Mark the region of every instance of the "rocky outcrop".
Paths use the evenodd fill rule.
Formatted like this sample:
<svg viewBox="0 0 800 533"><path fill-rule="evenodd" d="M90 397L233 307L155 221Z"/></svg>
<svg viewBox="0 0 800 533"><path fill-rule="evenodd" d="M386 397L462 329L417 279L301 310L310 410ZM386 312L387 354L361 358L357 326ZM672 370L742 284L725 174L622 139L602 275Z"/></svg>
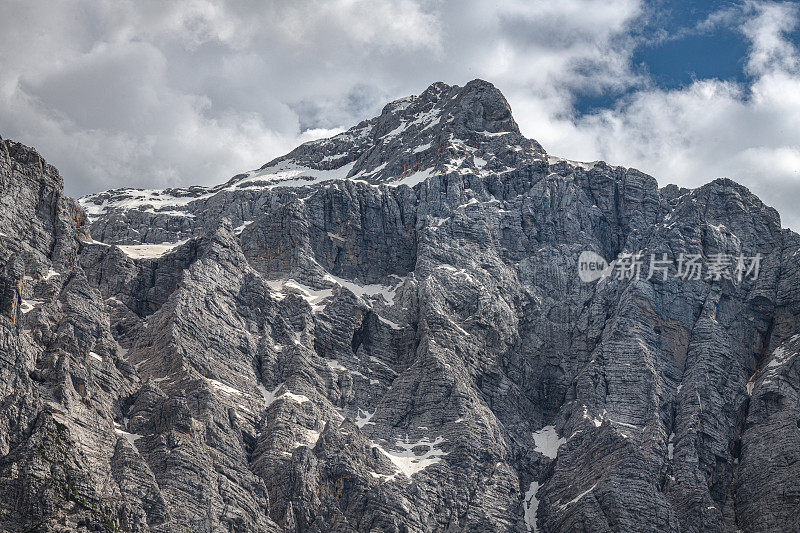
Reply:
<svg viewBox="0 0 800 533"><path fill-rule="evenodd" d="M665 187L635 169L558 159L521 135L504 98L491 84L478 80L461 87L436 83L419 96L392 102L377 116L333 138L310 143L218 187L157 191L117 190L82 198L79 205L63 196L59 175L31 149L0 140L2 258L0 396L0 529L171 531L795 531L798 527L797 469L800 440L796 355L800 349L800 236L781 227L779 216L745 188L724 178L694 190ZM612 263L610 275L584 283L577 272L583 250ZM625 275L621 267L639 252L643 275ZM685 274L690 256L707 267L699 278ZM708 266L725 258L731 262L716 276ZM650 255L665 262L650 275Z"/></svg>

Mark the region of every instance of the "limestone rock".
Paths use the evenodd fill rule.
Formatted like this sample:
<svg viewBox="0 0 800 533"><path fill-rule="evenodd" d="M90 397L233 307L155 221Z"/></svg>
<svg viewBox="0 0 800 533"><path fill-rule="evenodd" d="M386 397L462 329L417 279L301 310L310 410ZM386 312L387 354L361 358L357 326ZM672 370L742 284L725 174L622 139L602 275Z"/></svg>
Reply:
<svg viewBox="0 0 800 533"><path fill-rule="evenodd" d="M666 186L632 168L559 159L522 136L502 95L490 84L477 79L463 87L435 83L420 95L389 103L378 116L334 137L310 143L219 186L149 191L121 189L72 200L64 196L59 173L30 148L0 139L0 529L7 531L641 531L797 531L798 522L800 294L800 236L781 227L778 213L732 180L719 179L695 190ZM678 277L685 257L760 257L759 270L745 275ZM589 250L617 269L628 253L645 257L644 275L580 281L578 257ZM650 255L667 258L664 271L647 277Z"/></svg>

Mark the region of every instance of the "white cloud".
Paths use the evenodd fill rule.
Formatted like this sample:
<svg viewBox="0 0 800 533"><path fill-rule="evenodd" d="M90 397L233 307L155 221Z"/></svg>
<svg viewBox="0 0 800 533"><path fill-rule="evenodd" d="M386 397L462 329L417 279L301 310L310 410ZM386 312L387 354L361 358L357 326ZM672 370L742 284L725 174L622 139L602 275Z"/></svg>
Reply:
<svg viewBox="0 0 800 533"><path fill-rule="evenodd" d="M800 195L800 79L797 50L785 36L798 22L797 4L747 1L711 14L686 32L707 32L721 26L737 27L752 45L744 64L751 81L745 84L703 79L678 89L658 89L630 63L643 21L653 10L640 0L549 0L490 2L475 0L349 0L284 2L188 0L167 3L123 1L53 1L47 7L22 1L7 2L0 26L0 134L34 145L63 172L69 194L75 195L121 185L158 186L218 183L243 170L255 167L307 140L337 132L375 114L390 99L419 92L435 80L461 84L478 77L490 80L505 93L524 132L553 153L577 159L605 159L651 172L660 182L696 186L722 174L738 180L780 209L786 223L800 228L800 212L790 201ZM618 107L587 116L577 116L574 106L578 95L625 92L630 94ZM657 32L655 39L681 38Z"/></svg>
<svg viewBox="0 0 800 533"><path fill-rule="evenodd" d="M750 73L758 75L772 72L777 70L784 71L796 71L798 65L797 50L785 37L786 33L794 29L797 23L798 7L795 3L767 3L751 1L746 3L748 11L754 15L741 25L741 30L745 34L752 44L747 63L747 69Z"/></svg>
<svg viewBox="0 0 800 533"><path fill-rule="evenodd" d="M739 29L752 42L746 64L753 81L744 85L716 80L698 80L683 88L671 90L645 89L638 91L621 107L578 119L567 124L554 121L544 130L551 136L538 139L551 151L580 159L603 159L636 167L656 176L661 184L672 183L694 187L720 176L730 177L742 183L781 212L784 225L800 229L800 213L795 205L800 193L800 73L798 69L798 51L784 36L796 26L798 11L796 5L749 2Z"/></svg>
<svg viewBox="0 0 800 533"><path fill-rule="evenodd" d="M74 195L122 185L157 186L217 183L242 170L256 167L305 141L348 127L355 116L363 118L357 65L343 68L337 62L360 54L383 57L398 46L412 53L439 53L438 20L411 1L338 0L334 2L229 2L189 0L178 2L52 2L48 9L18 1L5 7L0 29L1 134L36 146L65 176L67 191ZM351 99L349 113L327 114L324 105L307 120L299 114L304 102L340 102ZM373 108L387 96L371 87L367 99ZM340 108L329 103L327 111Z"/></svg>

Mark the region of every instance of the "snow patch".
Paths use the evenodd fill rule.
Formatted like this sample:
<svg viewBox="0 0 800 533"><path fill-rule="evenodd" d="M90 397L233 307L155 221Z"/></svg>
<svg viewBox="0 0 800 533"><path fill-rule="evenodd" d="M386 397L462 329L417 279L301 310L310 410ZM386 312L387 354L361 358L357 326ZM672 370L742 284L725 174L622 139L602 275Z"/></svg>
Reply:
<svg viewBox="0 0 800 533"><path fill-rule="evenodd" d="M265 403L265 406L268 407L274 402L277 396L278 391L283 385L282 383L277 386L273 391L269 391L260 383L256 386L261 393Z"/></svg>
<svg viewBox="0 0 800 533"><path fill-rule="evenodd" d="M118 248L131 258L136 259L150 259L159 258L173 249L187 242L187 239L173 243L151 244L125 245L117 245Z"/></svg>
<svg viewBox="0 0 800 533"><path fill-rule="evenodd" d="M333 282L345 288L355 295L362 298L369 299L383 298L389 306L393 306L397 289L386 285L376 284L361 284L342 278L330 274L326 274L325 279Z"/></svg>
<svg viewBox="0 0 800 533"><path fill-rule="evenodd" d="M457 268L451 265L447 264L441 264L434 267L437 269L446 270L453 273L453 276L463 278L469 282L475 282L474 278L463 268Z"/></svg>
<svg viewBox="0 0 800 533"><path fill-rule="evenodd" d="M348 371L348 369L341 364L338 360L332 360L328 359L330 360L326 360L326 363L331 370L342 371Z"/></svg>
<svg viewBox="0 0 800 533"><path fill-rule="evenodd" d="M208 193L197 195L188 194L184 195L167 193L163 190L151 189L140 189L124 188L112 192L123 197L111 200L105 199L99 204L94 202L95 195L84 196L77 201L83 207L90 219L95 219L104 214L110 209L130 210L135 209L152 213L172 215L189 216L189 214L181 211L161 211L167 208L185 206L194 201L210 197L214 193ZM183 191L179 189L175 189L176 194Z"/></svg>
<svg viewBox="0 0 800 533"><path fill-rule="evenodd" d="M268 391L260 382L257 386L258 390L260 391L265 402L265 406L268 407L276 401L285 398L301 404L306 402L310 402L309 398L303 395L292 394L288 389L285 388L284 383L282 383L276 387L273 391ZM283 393L277 394L281 389L283 389Z"/></svg>
<svg viewBox="0 0 800 533"><path fill-rule="evenodd" d="M317 290L303 284L291 278L283 283L282 288L288 288L297 290L302 298L308 302L312 309L312 312L316 313L324 309L325 305L322 303L333 295L332 289L323 289Z"/></svg>
<svg viewBox="0 0 800 533"><path fill-rule="evenodd" d="M245 228L249 225L253 223L253 222L254 221L250 220L248 221L244 221L241 225L234 228L234 233L238 235L242 233Z"/></svg>
<svg viewBox="0 0 800 533"><path fill-rule="evenodd" d="M362 410L361 408L358 408L358 413L356 418L355 423L359 428L363 428L366 424L375 424L371 420L374 415L375 415L376 411L370 412Z"/></svg>
<svg viewBox="0 0 800 533"><path fill-rule="evenodd" d="M395 330L399 330L403 329L401 325L397 323L378 315L378 319L383 323L390 327L391 329Z"/></svg>
<svg viewBox="0 0 800 533"><path fill-rule="evenodd" d="M397 441L394 446L402 448L403 451L387 450L377 444L372 444L391 461L399 472L401 472L410 478L415 474L434 464L439 463L442 457L448 455L448 453L434 448L446 440L442 437L438 437L432 441L425 437L417 442ZM416 447L427 447L427 451L418 456L412 449Z"/></svg>
<svg viewBox="0 0 800 533"><path fill-rule="evenodd" d="M31 299L33 300L28 300L22 299L19 309L24 315L31 311L37 306L42 304L43 302L39 300Z"/></svg>
<svg viewBox="0 0 800 533"><path fill-rule="evenodd" d="M220 190L238 190L244 186L248 188L257 187L268 189L287 186L296 187L327 181L345 179L355 165L354 161L334 169L324 170L314 169L289 161L283 161L264 169L253 172L246 177Z"/></svg>
<svg viewBox="0 0 800 533"><path fill-rule="evenodd" d="M239 395L243 394L239 390L224 384L216 380L212 379L206 379L212 387L217 390L231 395Z"/></svg>
<svg viewBox="0 0 800 533"><path fill-rule="evenodd" d="M564 437L559 438L554 426L548 425L533 433L533 437L535 445L535 450L552 459L556 457L559 447L567 441Z"/></svg>
<svg viewBox="0 0 800 533"><path fill-rule="evenodd" d="M594 418L588 414L588 408L584 404L583 409L583 417L586 419L590 420L595 426L596 427L600 427L602 424L602 419Z"/></svg>
<svg viewBox="0 0 800 533"><path fill-rule="evenodd" d="M291 161L285 160L266 168L248 172L245 177L228 185L211 188L195 187L190 190L184 189L171 189L167 190L126 188L109 192L117 196L96 203L97 195L82 196L78 201L91 220L97 219L112 209L124 210L138 210L151 213L194 218L194 214L174 208L183 208L193 202L210 198L223 191L235 191L244 188L259 187L269 189L280 186L291 186L296 187L326 181L346 178L355 164L354 161L334 169L322 170L310 168Z"/></svg>
<svg viewBox="0 0 800 533"><path fill-rule="evenodd" d="M420 125L424 124L424 127L419 131L423 131L439 123L441 119L439 116L441 110L435 107L426 112L420 113L416 115L417 118L412 122L408 125Z"/></svg>
<svg viewBox="0 0 800 533"><path fill-rule="evenodd" d="M433 174L433 167L422 170L419 170L408 175L399 180L388 183L386 184L393 187L404 185L411 187L423 182Z"/></svg>
<svg viewBox="0 0 800 533"><path fill-rule="evenodd" d="M596 482L592 487L585 491L581 493L570 501L565 504L561 505L560 504L560 509L563 510L570 505L576 503L596 488L597 484Z"/></svg>
<svg viewBox="0 0 800 533"><path fill-rule="evenodd" d="M529 489L525 492L524 509L524 517L528 532L537 533L538 531L536 524L536 515L538 508L539 502L536 495L540 487L538 481L534 481L530 483Z"/></svg>
<svg viewBox="0 0 800 533"><path fill-rule="evenodd" d="M770 361L766 367L775 369L783 365L790 360L797 354L789 351L789 350L782 346L775 349L772 357Z"/></svg>
<svg viewBox="0 0 800 533"><path fill-rule="evenodd" d="M121 429L118 423L114 423L115 428L114 429L116 436L122 437L126 439L137 453L140 453L135 443L136 440L142 438L142 435L130 433Z"/></svg>
<svg viewBox="0 0 800 533"><path fill-rule="evenodd" d="M405 120L401 120L399 125L395 128L381 137L384 140L389 140L399 135L406 130L407 124Z"/></svg>
<svg viewBox="0 0 800 533"><path fill-rule="evenodd" d="M430 148L431 147L431 143L430 142L423 145L418 146L413 149L412 153L417 153L422 152Z"/></svg>
<svg viewBox="0 0 800 533"><path fill-rule="evenodd" d="M571 166L581 168L585 170L589 170L593 168L599 161L589 162L581 162L558 157L554 156L548 155L548 164L553 165L560 162L564 162Z"/></svg>

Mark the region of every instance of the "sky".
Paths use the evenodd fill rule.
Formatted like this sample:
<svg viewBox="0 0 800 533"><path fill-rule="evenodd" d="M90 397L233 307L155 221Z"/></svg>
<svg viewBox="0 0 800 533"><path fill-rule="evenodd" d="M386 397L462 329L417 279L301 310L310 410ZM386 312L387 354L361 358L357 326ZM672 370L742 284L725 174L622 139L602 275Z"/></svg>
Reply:
<svg viewBox="0 0 800 533"><path fill-rule="evenodd" d="M147 1L0 1L0 136L30 144L61 171L68 195L77 196L116 187L162 187L217 184L242 171L258 167L307 140L329 136L376 115L388 101L421 92L434 81L462 85L477 77L494 83L508 99L523 134L539 141L550 154L582 161L602 160L639 169L666 183L695 187L724 175L744 184L781 213L783 225L800 231L800 3L767 1L585 0L353 0L217 1L205 0Z"/></svg>

